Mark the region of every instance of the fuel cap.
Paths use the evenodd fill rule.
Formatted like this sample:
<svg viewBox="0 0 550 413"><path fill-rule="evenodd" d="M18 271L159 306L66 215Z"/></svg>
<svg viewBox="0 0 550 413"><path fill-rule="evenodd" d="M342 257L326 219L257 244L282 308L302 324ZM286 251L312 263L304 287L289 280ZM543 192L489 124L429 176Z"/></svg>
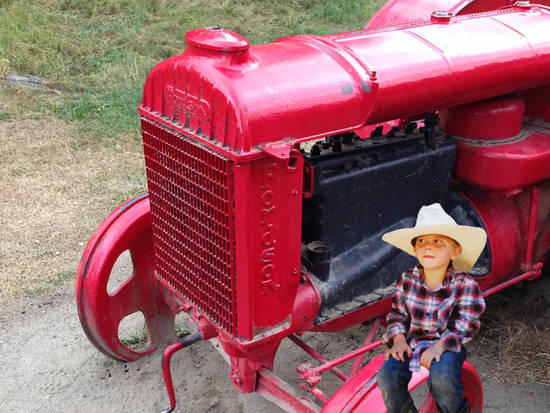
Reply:
<svg viewBox="0 0 550 413"><path fill-rule="evenodd" d="M231 53L242 52L248 50L250 46L248 39L236 33L217 27L210 28L201 28L190 31L185 36L186 43L195 47L225 53Z"/></svg>

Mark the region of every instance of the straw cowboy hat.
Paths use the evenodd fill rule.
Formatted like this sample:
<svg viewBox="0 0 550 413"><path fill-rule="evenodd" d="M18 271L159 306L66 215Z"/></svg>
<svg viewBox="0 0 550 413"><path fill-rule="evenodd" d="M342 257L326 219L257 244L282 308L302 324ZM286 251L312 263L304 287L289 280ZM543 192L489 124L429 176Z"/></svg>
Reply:
<svg viewBox="0 0 550 413"><path fill-rule="evenodd" d="M401 229L389 232L383 235L382 239L392 245L416 257L413 246L411 242L415 238L422 235L435 234L441 234L453 239L461 245L462 249L462 253L452 262L455 269L462 271L468 271L472 268L485 247L487 235L484 229L477 227L458 225L454 219L444 211L439 202L428 206L422 206L418 213L415 227Z"/></svg>

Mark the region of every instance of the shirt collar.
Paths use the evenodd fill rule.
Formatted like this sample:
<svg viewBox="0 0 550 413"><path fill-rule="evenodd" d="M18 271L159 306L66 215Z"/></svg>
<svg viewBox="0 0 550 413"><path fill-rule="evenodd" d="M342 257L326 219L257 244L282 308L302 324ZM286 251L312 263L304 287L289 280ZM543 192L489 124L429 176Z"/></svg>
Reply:
<svg viewBox="0 0 550 413"><path fill-rule="evenodd" d="M447 285L452 281L455 271L454 267L453 267L452 263L451 263L448 268L445 276L440 286L435 290L437 290L442 287ZM417 264L413 269L413 272L416 277L418 277L419 281L427 287L424 280L423 276L423 268L421 264Z"/></svg>

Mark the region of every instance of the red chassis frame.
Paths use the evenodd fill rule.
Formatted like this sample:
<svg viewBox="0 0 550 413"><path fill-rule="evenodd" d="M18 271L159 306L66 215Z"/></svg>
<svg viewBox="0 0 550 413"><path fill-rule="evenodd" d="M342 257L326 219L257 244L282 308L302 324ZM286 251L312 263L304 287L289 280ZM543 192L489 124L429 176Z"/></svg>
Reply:
<svg viewBox="0 0 550 413"><path fill-rule="evenodd" d="M534 117L550 122L550 109L542 103L550 81L547 69L550 55L545 38L537 29L550 21L547 10L523 2L501 13L456 18L444 13L435 13L429 22L413 23L396 10L409 2L389 2L371 21L369 28L376 28L393 16L409 26L368 33L356 32L320 38L300 36L252 49L246 39L226 31L200 29L187 34L187 52L156 67L147 80L141 112L145 133L169 134L171 129L198 141L212 169L200 172L219 186L221 195L205 196L222 216L226 205L235 204L235 240L220 232L218 241L237 246L237 261L251 263L239 269L239 279L219 280L230 291L223 298L200 297L193 301L183 300L171 281L156 273L153 258L164 252L153 241L150 198L145 195L124 203L103 222L87 245L79 267L76 289L80 320L92 344L110 357L132 361L156 350L159 344L176 341L173 332L173 315L184 310L198 327L196 333L164 350L163 371L172 407L176 404L170 374L170 360L172 353L199 340L212 339L231 365L230 379L240 392L256 391L287 411L312 412L321 410L314 402L299 395L272 373L274 356L282 339L288 337L322 365L298 367L303 389L325 404L323 411L385 411L374 378L382 359L377 356L360 370L364 355L381 344L372 341L378 321L389 310L390 298L318 325L312 324L320 306L320 295L307 275L300 270L300 231L270 232L279 227L299 228L303 159L297 150L301 142L398 118L411 118L420 113L451 107L440 112L444 127L465 139L458 143L457 180L471 186L456 186L482 217L492 251L492 273L479 281L487 296L514 283L541 275L542 256L550 245L550 225L544 217L550 206L550 185L544 166L548 160L548 148L538 148L536 133L549 134L548 124L529 119ZM304 107L317 105L316 78L297 64L280 66L302 91L278 89L286 104L276 118L262 95L242 93L246 81L277 90L277 79L264 76L271 62L287 62L300 57L303 64L322 58L327 70L321 76L343 91L328 105L315 117ZM305 331L338 331L366 320L374 320L362 347L329 362L295 335ZM477 119L479 113L503 126L493 139L508 138L526 117L534 132L510 144L509 159L504 163L496 147L475 141L477 120L470 125L459 121L465 118ZM121 343L117 335L119 321L138 310L146 316L148 343L146 350L137 353ZM109 274L119 254L129 249L134 266L134 275L113 294L105 292ZM463 372L467 396L476 411L481 411L481 384L474 368L467 363ZM460 43L460 36L478 25L488 28L489 41L481 41L473 60L464 59L470 47ZM330 399L317 387L321 373L328 370L346 382ZM290 246L277 262L286 278L274 278L273 239ZM454 4L456 11L494 9L494 2L480 1ZM205 314L204 305L217 306L226 301L240 316L236 320L223 311ZM266 212L283 203L291 206L284 212L277 207L277 226L267 219ZM424 0L416 9L429 16L434 2ZM402 62L384 52L390 44L398 48ZM337 366L354 358L354 364L347 376ZM428 378L424 369L411 382L412 389ZM525 90L519 102L516 95L496 101L487 99ZM150 189L158 172L153 163L148 166ZM224 118L209 117L208 111L217 105ZM429 397L421 411L434 411L433 402ZM148 151L156 142L146 142L146 160L154 162ZM233 261L215 263L234 270ZM441 51L446 42L453 45L447 55ZM246 209L259 198L263 207ZM264 292L271 290L282 294L265 298ZM476 168L480 162L490 166L480 173ZM505 39L505 47L492 43L496 38ZM180 70L177 76L169 74L173 66ZM173 146L160 149L169 152L181 149ZM254 275L263 274L262 282L257 284ZM222 142L207 138L221 135ZM525 240L513 235L528 234ZM402 65L412 69L404 74ZM224 180L223 173L235 180Z"/></svg>

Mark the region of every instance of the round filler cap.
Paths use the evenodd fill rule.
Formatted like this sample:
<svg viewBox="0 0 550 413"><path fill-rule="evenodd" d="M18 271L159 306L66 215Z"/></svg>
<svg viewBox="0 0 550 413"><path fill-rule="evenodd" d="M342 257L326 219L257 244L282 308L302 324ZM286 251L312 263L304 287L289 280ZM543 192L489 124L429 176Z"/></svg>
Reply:
<svg viewBox="0 0 550 413"><path fill-rule="evenodd" d="M217 27L211 28L201 28L190 31L185 36L185 40L187 44L200 48L210 50L227 53L231 53L242 52L248 50L250 46L248 39L236 33Z"/></svg>

